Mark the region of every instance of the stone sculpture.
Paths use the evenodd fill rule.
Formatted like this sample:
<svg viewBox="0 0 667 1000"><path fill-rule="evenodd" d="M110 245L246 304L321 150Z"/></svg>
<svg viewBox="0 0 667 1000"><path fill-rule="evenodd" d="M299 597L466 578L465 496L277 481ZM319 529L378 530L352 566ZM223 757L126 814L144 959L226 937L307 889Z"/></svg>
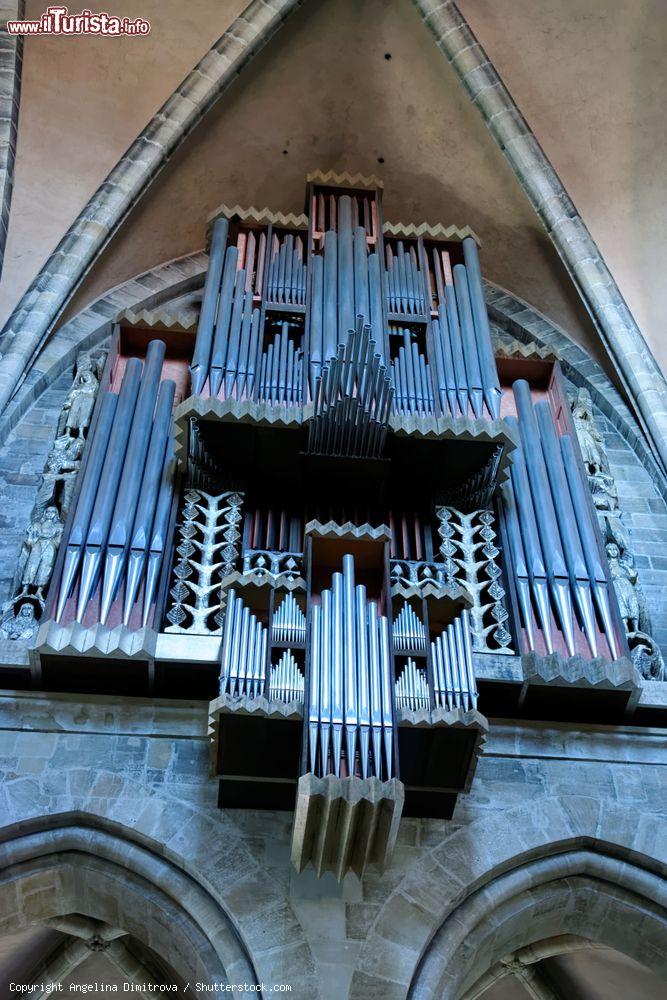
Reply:
<svg viewBox="0 0 667 1000"><path fill-rule="evenodd" d="M21 579L21 595L29 593L33 588L39 599L43 598L44 590L48 584L55 562L58 546L62 536L63 526L57 507L49 506L40 517L31 522L27 533L22 560L23 569Z"/></svg>
<svg viewBox="0 0 667 1000"><path fill-rule="evenodd" d="M632 659L639 673L646 679L663 679L666 671L659 648L651 636L652 628L649 612L641 586L628 534L622 522L617 487L610 469L602 437L594 422L592 399L588 390L579 388L571 404L572 414L594 504L605 543L610 570Z"/></svg>
<svg viewBox="0 0 667 1000"><path fill-rule="evenodd" d="M39 618L44 608L46 591L54 568L58 548L72 500L104 363L105 353L94 357L88 352L81 352L77 358L73 382L63 405L58 424L57 435L46 460L42 481L38 489L23 547L19 559L13 589L14 597L4 606L0 634L9 639L31 639L37 631Z"/></svg>
<svg viewBox="0 0 667 1000"><path fill-rule="evenodd" d="M73 436L84 437L90 423L97 393L99 386L99 379L95 369L93 360L88 352L83 352L78 355L74 381L63 406L58 427L58 437L65 432Z"/></svg>

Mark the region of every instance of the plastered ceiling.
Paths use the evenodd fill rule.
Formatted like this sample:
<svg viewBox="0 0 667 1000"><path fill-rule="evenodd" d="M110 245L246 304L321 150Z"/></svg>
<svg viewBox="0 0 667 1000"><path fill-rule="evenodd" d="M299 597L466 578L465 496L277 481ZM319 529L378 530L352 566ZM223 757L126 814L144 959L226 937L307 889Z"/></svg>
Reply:
<svg viewBox="0 0 667 1000"><path fill-rule="evenodd" d="M377 173L384 179L386 219L470 224L482 238L484 274L540 309L600 358L596 335L557 256L509 168L409 0L307 0L192 135L139 204L86 279L69 312L138 272L202 246L206 215L221 202L264 205L283 210L302 210L305 172L318 167ZM667 39L667 0L587 0L583 5L564 0L462 0L462 10L491 56L574 199L660 361L667 359L660 337L667 296L662 279L665 135L660 96L667 69L658 52ZM124 0L111 5L111 12L149 18L154 25L149 39L27 39L14 199L0 300L4 318L72 220L134 136L244 4L199 0L186 4Z"/></svg>

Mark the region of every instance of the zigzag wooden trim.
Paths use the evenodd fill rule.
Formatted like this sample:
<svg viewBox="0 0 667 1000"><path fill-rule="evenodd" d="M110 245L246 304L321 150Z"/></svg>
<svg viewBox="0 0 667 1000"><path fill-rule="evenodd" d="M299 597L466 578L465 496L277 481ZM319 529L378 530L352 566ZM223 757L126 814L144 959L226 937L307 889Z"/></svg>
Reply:
<svg viewBox="0 0 667 1000"><path fill-rule="evenodd" d="M417 586L397 581L391 584L390 592L392 597L401 597L405 599L431 597L438 599L448 599L454 602L459 601L468 608L473 607L474 603L473 597L466 588L458 584L453 585L440 584L436 581L430 581L421 586Z"/></svg>
<svg viewBox="0 0 667 1000"><path fill-rule="evenodd" d="M197 326L197 317L193 311L190 315L185 311L174 314L164 307L153 310L146 309L137 311L126 309L119 313L117 323L126 323L134 326L154 328L158 326L165 327L178 332L193 332Z"/></svg>
<svg viewBox="0 0 667 1000"><path fill-rule="evenodd" d="M53 620L48 620L40 625L36 642L36 650L39 654L72 656L77 657L94 653L113 657L117 659L153 660L157 639L157 633L149 628L133 630L121 625L111 629L100 624L90 627L85 627L76 622L65 625L61 625Z"/></svg>
<svg viewBox="0 0 667 1000"><path fill-rule="evenodd" d="M352 175L348 172L338 173L332 170L325 172L318 170L306 174L306 183L316 183L324 185L334 185L344 187L357 188L361 187L369 189L383 189L384 185L382 181L374 175L365 175L358 173Z"/></svg>
<svg viewBox="0 0 667 1000"><path fill-rule="evenodd" d="M229 206L221 204L208 216L206 229L208 237L215 221L221 217L229 219L235 218L244 223L254 223L260 225L266 225L270 223L281 228L290 229L308 229L308 219L305 214L297 215L293 213L284 214L280 212L274 212L266 207L259 209L253 205L245 209L239 205Z"/></svg>
<svg viewBox="0 0 667 1000"><path fill-rule="evenodd" d="M305 526L303 534L321 538L333 536L340 539L367 539L391 541L391 533L387 524L374 527L366 523L358 526L348 521L341 525L331 520L325 523L315 520L311 520Z"/></svg>
<svg viewBox="0 0 667 1000"><path fill-rule="evenodd" d="M387 221L383 225L383 234L395 237L416 238L425 237L443 241L462 241L467 237L473 238L478 245L482 245L481 240L471 228L467 226L460 228L454 225L445 227L441 224L430 225L425 222L418 224L391 223Z"/></svg>
<svg viewBox="0 0 667 1000"><path fill-rule="evenodd" d="M405 707L398 707L397 712L398 724L402 726L427 727L445 727L455 729L466 729L477 730L480 734L479 751L483 744L489 728L488 720L477 709L469 709L457 708L449 710L441 708L429 709L424 708L415 710Z"/></svg>
<svg viewBox="0 0 667 1000"><path fill-rule="evenodd" d="M181 402L174 411L174 424L175 454L181 468L187 460L187 446L189 427L188 418L219 419L223 421L247 423L267 427L271 426L291 428L299 428L304 422L302 408L299 404L291 407L291 412L287 412L285 408L262 402L229 400L220 400L216 398L191 395Z"/></svg>
<svg viewBox="0 0 667 1000"><path fill-rule="evenodd" d="M543 360L554 361L558 359L558 353L548 347L539 345L535 343L525 344L515 339L512 340L507 342L499 341L494 352L496 357L505 358L513 358L532 359L536 358Z"/></svg>
<svg viewBox="0 0 667 1000"><path fill-rule="evenodd" d="M641 688L641 680L631 660L625 656L613 661L598 657L594 659L587 659L581 656L569 657L556 653L544 656L532 652L521 657L525 683L562 687L580 687L606 689L636 690Z"/></svg>

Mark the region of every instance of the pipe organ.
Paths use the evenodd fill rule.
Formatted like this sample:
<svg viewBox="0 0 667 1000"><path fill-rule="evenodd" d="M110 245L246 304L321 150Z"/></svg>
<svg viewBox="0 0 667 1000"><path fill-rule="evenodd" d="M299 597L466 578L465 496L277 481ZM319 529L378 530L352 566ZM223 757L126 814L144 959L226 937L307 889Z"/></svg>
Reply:
<svg viewBox="0 0 667 1000"><path fill-rule="evenodd" d="M468 229L384 224L379 182L315 174L308 181L307 217L220 208L212 219L209 259L196 336L171 329L168 322L120 325L116 330L40 632L38 654L52 672L65 657L111 664L150 662L155 689L188 698L201 689L211 701L212 767L220 782L220 806L295 809L293 863L338 873L386 863L401 815L449 817L472 779L488 723L477 707L493 706L492 664L558 660L561 678L573 664L620 661L628 652L572 429L556 399L561 377L554 363L495 359L475 237Z"/></svg>

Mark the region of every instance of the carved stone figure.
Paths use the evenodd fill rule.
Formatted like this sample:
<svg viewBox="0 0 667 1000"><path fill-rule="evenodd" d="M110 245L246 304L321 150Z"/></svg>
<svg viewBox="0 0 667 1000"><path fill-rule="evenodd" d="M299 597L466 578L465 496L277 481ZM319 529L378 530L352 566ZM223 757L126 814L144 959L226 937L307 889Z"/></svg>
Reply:
<svg viewBox="0 0 667 1000"><path fill-rule="evenodd" d="M574 423L585 464L592 497L605 542L610 569L632 658L639 672L647 679L663 678L664 672L663 660L658 646L651 637L651 619L639 578L628 534L622 522L617 487L609 466L602 437L595 426L593 418L593 405L589 391L580 388L571 404Z"/></svg>
<svg viewBox="0 0 667 1000"><path fill-rule="evenodd" d="M83 352L77 357L76 374L74 380L64 404L58 428L58 436L66 432L79 437L83 437L90 423L97 391L99 387L99 379L94 369L93 360L87 352Z"/></svg>
<svg viewBox="0 0 667 1000"><path fill-rule="evenodd" d="M49 505L57 504L63 517L68 513L85 442L83 437L71 437L64 433L55 440L47 459L42 483L38 491L35 503L36 510L43 510ZM59 483L61 487L58 493Z"/></svg>
<svg viewBox="0 0 667 1000"><path fill-rule="evenodd" d="M617 544L612 541L606 545L606 549L611 574L618 600L620 612L625 624L627 633L635 632L639 628L640 618L640 602L637 590L638 573L628 558L623 556Z"/></svg>
<svg viewBox="0 0 667 1000"><path fill-rule="evenodd" d="M42 516L31 522L25 542L26 558L21 580L22 593L27 593L29 588L34 587L40 598L49 581L56 557L58 546L62 535L63 525L56 507L48 506Z"/></svg>
<svg viewBox="0 0 667 1000"><path fill-rule="evenodd" d="M3 607L10 612L4 616L0 625L0 634L4 638L15 640L31 640L37 632L38 624L35 615L35 608L32 602L22 603L15 613L14 608L15 602L9 602Z"/></svg>
<svg viewBox="0 0 667 1000"><path fill-rule="evenodd" d="M665 669L661 653L657 645L650 635L639 631L627 635L632 660L640 675L647 680L665 680Z"/></svg>
<svg viewBox="0 0 667 1000"><path fill-rule="evenodd" d="M589 476L604 471L608 471L608 463L602 437L594 424L592 400L589 391L582 387L578 391L572 406L572 414L583 459Z"/></svg>

